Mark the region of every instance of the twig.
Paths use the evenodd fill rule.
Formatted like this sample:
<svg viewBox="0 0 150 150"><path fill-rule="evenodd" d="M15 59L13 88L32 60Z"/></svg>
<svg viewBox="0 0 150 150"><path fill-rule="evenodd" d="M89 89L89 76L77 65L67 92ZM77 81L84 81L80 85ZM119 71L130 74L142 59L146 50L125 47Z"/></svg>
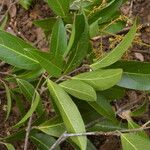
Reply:
<svg viewBox="0 0 150 150"><path fill-rule="evenodd" d="M28 145L29 135L31 130L31 126L32 122L33 114L32 114L29 119L28 124L26 131L25 142L24 146L24 150L27 150L28 149ZM43 75L42 75L39 80L39 82L38 82L36 87L35 90L36 91L38 88L43 78ZM32 98L32 103L34 99L36 95L35 96L36 92L35 91Z"/></svg>
<svg viewBox="0 0 150 150"><path fill-rule="evenodd" d="M25 142L24 146L24 150L27 150L28 148L28 140L31 129L31 127L33 115L32 114L29 120L28 125L28 126L26 130Z"/></svg>
<svg viewBox="0 0 150 150"><path fill-rule="evenodd" d="M114 36L115 35L107 35L105 36L98 36L91 39L91 41L96 41L100 39L101 38L105 39L104 38L106 39ZM127 27L125 28L119 32L115 34L122 34L127 33L130 29L132 27ZM144 29L142 28L150 27L150 23L146 23L144 24L143 24L140 30Z"/></svg>
<svg viewBox="0 0 150 150"><path fill-rule="evenodd" d="M68 138L70 137L85 136L94 136L92 135L96 136L103 135L108 136L112 135L115 136L119 136L123 133L128 133L139 132L145 130L150 129L150 125L149 127L146 127L142 128L144 127L133 129L127 129L118 131L118 130L110 132L101 132L103 131L98 132L94 132L78 133L70 133L70 134L65 132L65 133L62 134L59 138L52 146L49 150L55 150L58 145L59 145Z"/></svg>

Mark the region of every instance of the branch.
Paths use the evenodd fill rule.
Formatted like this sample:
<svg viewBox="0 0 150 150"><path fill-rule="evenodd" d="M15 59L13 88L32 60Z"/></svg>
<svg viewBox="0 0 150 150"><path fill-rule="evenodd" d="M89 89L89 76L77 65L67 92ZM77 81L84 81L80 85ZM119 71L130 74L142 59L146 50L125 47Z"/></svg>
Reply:
<svg viewBox="0 0 150 150"><path fill-rule="evenodd" d="M61 135L58 139L52 146L49 150L55 150L58 145L59 145L68 138L70 137L85 136L94 136L92 135L97 136L101 135L110 136L110 135L113 136L111 135L115 136L119 136L123 133L128 133L139 132L145 130L150 129L150 125L149 127L144 127L133 129L126 129L118 131L116 130L117 131L107 132L101 132L103 131L98 132L94 132L78 133L70 133L70 134L66 132Z"/></svg>

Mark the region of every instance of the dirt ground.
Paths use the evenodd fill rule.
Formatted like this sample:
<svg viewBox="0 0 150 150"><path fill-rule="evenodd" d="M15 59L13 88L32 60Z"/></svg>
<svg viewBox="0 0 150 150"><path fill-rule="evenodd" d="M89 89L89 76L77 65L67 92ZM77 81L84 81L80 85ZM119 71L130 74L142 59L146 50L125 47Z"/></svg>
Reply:
<svg viewBox="0 0 150 150"><path fill-rule="evenodd" d="M19 5L15 4L9 9L10 1L6 0L2 8L1 9L2 4L2 0L0 0L0 22L3 17L4 13L8 10L9 14L9 20L7 24L6 31L7 31L31 43L35 46L45 51L48 49L48 43L44 34L43 31L32 23L34 20L51 17L53 14L47 5L43 1L39 1L31 8L28 11L23 9ZM140 19L140 23L144 25L150 24L150 0L131 0L122 7L122 13L134 19L137 15ZM150 26L141 29L139 33L141 38L141 44L134 44L128 53L128 59L143 61L150 61ZM12 110L11 116L7 122L3 123L6 112L6 105L5 94L3 93L3 89L0 89L0 138L10 134L9 128L17 122L19 116L17 108L14 106ZM112 137L106 137L100 136L98 137L90 137L98 150L121 150L120 142L119 142L118 138ZM126 92L126 96L121 100L115 104L119 107L131 107L131 105L137 105L141 103L145 97L145 94L140 92L130 90ZM144 123L150 119L150 108L149 111L141 117L135 119L139 124ZM16 150L20 150L23 149L23 142L15 143ZM9 65L2 65L0 70L6 71L9 69ZM28 150L35 150L34 146L30 143ZM103 43L107 50L109 45L109 41ZM95 46L97 49L100 45L100 41L96 41ZM64 144L62 149L72 149ZM5 150L5 148L0 145L0 150Z"/></svg>

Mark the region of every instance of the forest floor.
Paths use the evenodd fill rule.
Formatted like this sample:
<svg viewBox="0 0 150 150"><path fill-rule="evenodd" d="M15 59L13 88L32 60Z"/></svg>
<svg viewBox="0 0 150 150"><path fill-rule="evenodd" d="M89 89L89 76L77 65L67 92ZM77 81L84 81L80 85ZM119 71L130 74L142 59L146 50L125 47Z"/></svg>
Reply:
<svg viewBox="0 0 150 150"><path fill-rule="evenodd" d="M0 0L0 22L7 10L9 14L9 18L5 28L6 31L11 33L21 38L44 51L48 51L48 43L42 29L36 27L33 23L34 20L45 18L53 16L53 14L47 5L42 1L38 1L33 7L28 10L25 10L17 4L10 3L10 0L5 0L3 4L2 1L4 0ZM135 18L137 15L140 19L140 24L146 25L150 24L150 0L131 0L121 8L123 14L131 18ZM142 28L138 34L140 33L141 43L135 44L133 46L127 54L127 59L142 61L150 61L150 26L145 26L147 27ZM12 109L11 115L7 122L3 123L6 112L6 103L5 94L0 91L0 138L10 134L9 129L12 125L17 122L18 118L17 114L18 110L15 106ZM142 103L145 98L145 93L140 92L132 90L128 90L125 97L121 100L115 103L116 107L124 109L135 107ZM112 137L99 136L97 137L93 137L91 138L98 150L121 150L120 142L119 142L118 138ZM150 104L148 111L143 115L134 119L138 124L142 124L150 120ZM6 64L0 63L0 67L2 71L8 71L10 67ZM23 141L20 143L15 143L16 150L20 150L23 149ZM110 44L107 39L104 39L103 47L107 50ZM100 43L99 39L94 42L94 46L99 50ZM35 150L34 146L30 143L28 150ZM62 145L63 149L68 150L72 148ZM5 148L0 146L0 150L5 150Z"/></svg>

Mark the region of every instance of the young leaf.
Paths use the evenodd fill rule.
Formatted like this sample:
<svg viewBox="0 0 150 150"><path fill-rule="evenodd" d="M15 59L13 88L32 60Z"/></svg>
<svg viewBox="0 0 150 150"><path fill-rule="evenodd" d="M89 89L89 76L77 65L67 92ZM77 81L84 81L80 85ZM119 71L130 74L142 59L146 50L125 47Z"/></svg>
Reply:
<svg viewBox="0 0 150 150"><path fill-rule="evenodd" d="M63 55L67 49L67 36L65 27L63 22L62 19L58 19L55 24L52 31L50 46L50 52L51 58L52 56L55 61L59 61L63 62ZM58 57L59 56L61 57Z"/></svg>
<svg viewBox="0 0 150 150"><path fill-rule="evenodd" d="M116 118L115 113L112 108L110 104L107 100L108 99L104 99L106 98L104 97L99 94L97 94L97 101L95 102L88 102L90 105L91 106L100 114L106 118L110 120L111 120L111 121L116 123L117 122Z"/></svg>
<svg viewBox="0 0 150 150"><path fill-rule="evenodd" d="M12 35L4 31L0 30L0 59L5 61L5 62L15 66L21 68L29 70L35 70L40 68L40 66L38 62L30 55L24 50L24 48L28 48L33 49L33 47L29 44L28 44L19 38Z"/></svg>
<svg viewBox="0 0 150 150"><path fill-rule="evenodd" d="M8 143L6 143L0 142L0 144L1 144L5 145L8 150L15 150L14 146L12 144Z"/></svg>
<svg viewBox="0 0 150 150"><path fill-rule="evenodd" d="M150 89L150 74L133 73L125 72L124 72L122 78L118 84L118 86L130 89L132 89L144 91L149 91Z"/></svg>
<svg viewBox="0 0 150 150"><path fill-rule="evenodd" d="M54 0L56 1L52 0L47 0L48 4L52 10L53 10L55 14L59 16L64 17L68 14L69 10L69 6L70 0Z"/></svg>
<svg viewBox="0 0 150 150"><path fill-rule="evenodd" d="M69 96L60 86L53 82L49 80L46 82L48 83L48 87L53 99L59 110L63 120L68 132L71 133L78 133L85 132L85 128L84 123L78 109L72 100ZM74 142L83 150L87 149L86 148L87 141L86 137L75 137L71 138L73 142Z"/></svg>
<svg viewBox="0 0 150 150"><path fill-rule="evenodd" d="M17 82L21 91L22 91L22 93L31 104L32 102L35 91L35 87L34 89L33 85L26 81L21 79L17 79ZM43 113L43 107L41 102L40 100L36 111L40 117Z"/></svg>
<svg viewBox="0 0 150 150"><path fill-rule="evenodd" d="M35 127L35 129L37 129L49 135L56 137L58 137L66 131L65 125L64 124L61 118L59 117L55 117L51 119L47 121L46 121L38 126Z"/></svg>
<svg viewBox="0 0 150 150"><path fill-rule="evenodd" d="M150 146L150 140L146 138L143 138L143 137L133 133L129 133L125 134L121 134L121 141L123 149L124 150L148 150Z"/></svg>
<svg viewBox="0 0 150 150"><path fill-rule="evenodd" d="M69 80L62 82L60 85L65 91L73 96L82 100L89 101L96 101L96 93L94 89L89 85L79 80Z"/></svg>
<svg viewBox="0 0 150 150"><path fill-rule="evenodd" d="M67 53L68 55L68 57L64 59L67 59L67 62L64 68L64 74L65 74L71 71L75 68L79 66L83 60L84 58L87 54L89 48L89 44L86 43L89 43L89 29L88 24L86 18L83 14L76 16L74 25L72 33L67 50L64 55L66 57Z"/></svg>
<svg viewBox="0 0 150 150"><path fill-rule="evenodd" d="M38 149L39 150L49 150L50 148L56 141L54 138L48 135L41 133L33 133L35 134L31 134L30 137L31 141L35 144ZM58 148L57 146L56 150L60 150L59 146Z"/></svg>
<svg viewBox="0 0 150 150"><path fill-rule="evenodd" d="M33 101L29 110L26 114L14 127L16 128L21 126L33 113L36 109L38 105L40 100L40 96L39 96L38 92L36 92L34 101Z"/></svg>
<svg viewBox="0 0 150 150"><path fill-rule="evenodd" d="M79 80L83 81L90 85L95 89L98 91L105 90L112 87L113 86L121 79L122 71L121 69L108 69L106 70L100 70L89 72L83 73L73 77L72 79Z"/></svg>
<svg viewBox="0 0 150 150"><path fill-rule="evenodd" d="M130 30L125 36L122 41L118 44L116 48L115 48L110 52L103 57L95 63L91 65L91 67L94 71L95 70L106 67L114 63L120 59L124 53L124 52L128 50L129 46L130 47L133 40L135 36L137 28L136 25L136 21L133 26Z"/></svg>
<svg viewBox="0 0 150 150"><path fill-rule="evenodd" d="M6 92L7 102L7 112L6 116L5 121L8 119L11 109L12 103L11 94L9 88L4 81L0 80L3 84L5 88Z"/></svg>

